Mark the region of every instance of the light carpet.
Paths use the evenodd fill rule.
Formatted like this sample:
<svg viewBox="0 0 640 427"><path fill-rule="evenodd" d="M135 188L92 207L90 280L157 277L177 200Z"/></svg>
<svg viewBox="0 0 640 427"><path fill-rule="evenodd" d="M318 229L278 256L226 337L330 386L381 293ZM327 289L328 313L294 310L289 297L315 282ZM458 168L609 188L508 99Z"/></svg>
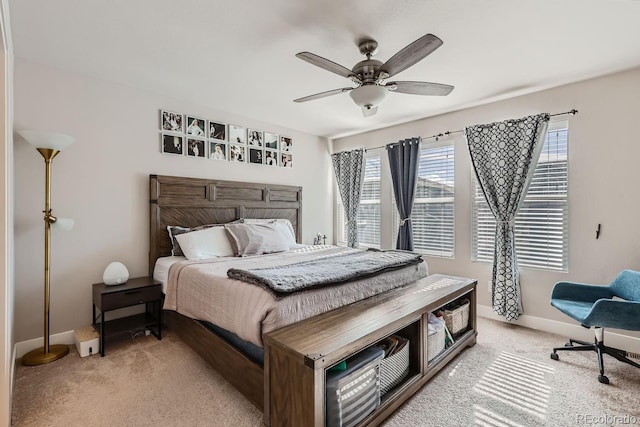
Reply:
<svg viewBox="0 0 640 427"><path fill-rule="evenodd" d="M560 353L560 362L549 359L550 348L563 344L568 338L482 318L478 318L478 344L465 350L385 422L384 426L490 426L494 427L600 425L640 424L640 370L605 355L605 372L611 381L609 385L599 384L596 352ZM47 365L33 367L17 366L13 399L12 426L47 426L262 426L262 414L174 334L168 331L160 342L151 336L123 340L107 345L105 356L80 357L73 347L67 357Z"/></svg>

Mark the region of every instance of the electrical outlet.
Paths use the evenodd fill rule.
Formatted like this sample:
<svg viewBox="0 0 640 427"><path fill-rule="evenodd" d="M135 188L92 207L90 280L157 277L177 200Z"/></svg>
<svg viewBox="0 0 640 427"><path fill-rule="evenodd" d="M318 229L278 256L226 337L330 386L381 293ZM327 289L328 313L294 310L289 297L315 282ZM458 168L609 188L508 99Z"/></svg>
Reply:
<svg viewBox="0 0 640 427"><path fill-rule="evenodd" d="M148 336L151 334L151 331L148 329L145 330L145 335Z"/></svg>

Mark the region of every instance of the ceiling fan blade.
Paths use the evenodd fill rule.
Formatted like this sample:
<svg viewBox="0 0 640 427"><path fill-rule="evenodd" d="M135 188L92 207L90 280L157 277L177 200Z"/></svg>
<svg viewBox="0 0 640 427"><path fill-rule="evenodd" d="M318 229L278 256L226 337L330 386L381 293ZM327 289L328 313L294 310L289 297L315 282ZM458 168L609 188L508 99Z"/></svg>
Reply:
<svg viewBox="0 0 640 427"><path fill-rule="evenodd" d="M355 75L352 71L343 66L324 58L309 52L301 52L296 54L296 58L297 57L314 65L339 75L348 78L350 78Z"/></svg>
<svg viewBox="0 0 640 427"><path fill-rule="evenodd" d="M443 84L427 82L409 81L399 81L397 82L390 82L383 86L391 91L401 93L421 95L440 96L447 96L454 88L454 86Z"/></svg>
<svg viewBox="0 0 640 427"><path fill-rule="evenodd" d="M436 36L431 34L427 34L402 49L385 62L379 69L379 75L383 72L387 74L387 78L393 76L415 64L433 52L443 44L442 40Z"/></svg>
<svg viewBox="0 0 640 427"><path fill-rule="evenodd" d="M363 116L365 116L366 117L375 115L377 112L378 106L374 106L370 107L363 106L362 109Z"/></svg>
<svg viewBox="0 0 640 427"><path fill-rule="evenodd" d="M304 102L308 101L322 98L342 93L347 92L353 89L354 88L349 87L345 87L345 88L336 89L315 94L300 98L294 100L294 102Z"/></svg>

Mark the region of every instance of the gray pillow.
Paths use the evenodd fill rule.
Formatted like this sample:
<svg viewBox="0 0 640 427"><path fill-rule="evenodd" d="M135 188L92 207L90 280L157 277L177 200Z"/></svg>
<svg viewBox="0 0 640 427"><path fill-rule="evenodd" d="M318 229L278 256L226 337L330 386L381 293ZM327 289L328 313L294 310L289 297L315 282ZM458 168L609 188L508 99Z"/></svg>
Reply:
<svg viewBox="0 0 640 427"><path fill-rule="evenodd" d="M167 229L171 243L172 247L171 254L173 256L184 256L183 252L176 237L181 234L187 233L191 231L196 231L191 228L179 226L167 226Z"/></svg>
<svg viewBox="0 0 640 427"><path fill-rule="evenodd" d="M296 246L296 233L290 221L291 220L281 218L279 219L270 219L248 218L241 218L238 222L254 224L276 223L278 226L288 230L291 236L292 244L289 246Z"/></svg>
<svg viewBox="0 0 640 427"><path fill-rule="evenodd" d="M268 224L253 224L242 223L238 224L226 224L225 228L229 234L231 242L238 256L243 256L265 254L285 251L289 250L289 241L274 223Z"/></svg>

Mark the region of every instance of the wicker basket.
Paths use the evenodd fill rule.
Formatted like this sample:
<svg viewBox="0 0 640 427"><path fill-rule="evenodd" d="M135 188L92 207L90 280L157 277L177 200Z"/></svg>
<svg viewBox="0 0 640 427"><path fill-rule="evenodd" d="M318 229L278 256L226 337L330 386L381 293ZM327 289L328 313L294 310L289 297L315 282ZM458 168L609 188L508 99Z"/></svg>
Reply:
<svg viewBox="0 0 640 427"><path fill-rule="evenodd" d="M435 332L428 333L427 338L427 361L430 361L437 356L440 352L444 350L445 346L445 328L443 325L440 329Z"/></svg>
<svg viewBox="0 0 640 427"><path fill-rule="evenodd" d="M380 388L381 396L385 395L390 390L405 379L409 373L409 353L410 343L408 339L397 335L393 335L399 340L398 346L403 346L399 351L381 360L380 365Z"/></svg>
<svg viewBox="0 0 640 427"><path fill-rule="evenodd" d="M470 303L468 299L463 300L461 305L457 307L452 310L444 310L444 317L447 328L452 335L465 331L467 329L469 318L469 313Z"/></svg>

